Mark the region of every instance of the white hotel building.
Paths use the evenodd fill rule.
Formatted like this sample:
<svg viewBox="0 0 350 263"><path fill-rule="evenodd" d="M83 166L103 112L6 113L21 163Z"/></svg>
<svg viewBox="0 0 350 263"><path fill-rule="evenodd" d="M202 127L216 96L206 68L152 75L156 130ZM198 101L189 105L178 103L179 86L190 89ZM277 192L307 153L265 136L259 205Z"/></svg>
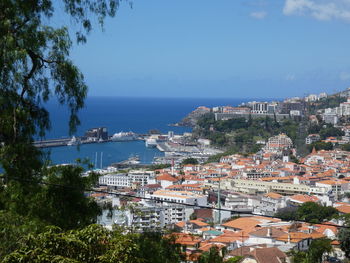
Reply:
<svg viewBox="0 0 350 263"><path fill-rule="evenodd" d="M118 187L132 187L133 184L138 184L139 186L143 186L149 184L154 184L155 182L155 175L153 171L131 171L128 173L110 174L104 175L99 177L99 185L102 185Z"/></svg>

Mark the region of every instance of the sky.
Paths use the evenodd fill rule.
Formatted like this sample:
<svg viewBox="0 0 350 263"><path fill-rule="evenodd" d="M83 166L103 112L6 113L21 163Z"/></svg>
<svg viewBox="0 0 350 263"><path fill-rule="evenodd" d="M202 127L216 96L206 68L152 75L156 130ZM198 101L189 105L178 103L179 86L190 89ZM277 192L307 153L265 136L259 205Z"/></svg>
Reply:
<svg viewBox="0 0 350 263"><path fill-rule="evenodd" d="M97 26L90 35L86 44L75 46L70 55L82 71L89 87L89 96L173 97L188 97L277 98L298 96L322 92L333 93L350 87L350 0L222 0L218 1L198 0L133 0L131 4L123 1L115 17L107 19L103 32Z"/></svg>

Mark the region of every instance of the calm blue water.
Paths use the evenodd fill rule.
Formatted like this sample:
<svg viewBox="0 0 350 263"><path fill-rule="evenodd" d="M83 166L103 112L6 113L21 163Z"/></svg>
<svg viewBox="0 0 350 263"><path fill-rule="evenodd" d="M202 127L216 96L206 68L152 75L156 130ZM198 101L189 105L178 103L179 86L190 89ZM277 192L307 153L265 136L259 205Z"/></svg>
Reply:
<svg viewBox="0 0 350 263"><path fill-rule="evenodd" d="M87 98L85 108L80 111L79 115L81 122L76 135L81 136L89 128L104 126L108 128L109 134L113 134L122 131L132 131L138 133L146 133L151 129L157 129L163 132L172 130L176 133L182 133L192 129L183 127L169 127L168 125L179 121L198 106L206 106L210 107L222 105L236 105L252 99L215 99L175 98L134 98L100 97ZM59 138L68 136L68 112L66 107L51 102L47 107L50 113L52 125L51 131L47 134L46 138Z"/></svg>
<svg viewBox="0 0 350 263"><path fill-rule="evenodd" d="M143 141L134 141L132 142L110 142L106 143L86 144L80 145L80 147L72 146L68 146L51 148L45 149L51 152L51 160L56 164L69 163L73 163L78 158L82 159L87 158L90 160L90 163L95 164L97 168L101 168L101 156L102 158L102 168L107 166L113 163L122 161L127 159L132 156L138 155L140 159L141 163L145 163L147 164L152 163L154 156L163 156L163 154L155 148L146 148Z"/></svg>
<svg viewBox="0 0 350 263"><path fill-rule="evenodd" d="M151 129L157 129L165 133L169 131L180 133L191 131L189 127L170 127L169 124L177 122L198 106L206 106L210 107L224 105L231 105L233 106L253 99L201 99L190 98L186 99L162 98L140 98L96 97L86 99L86 107L79 113L81 124L75 135L81 136L89 128L104 126L108 128L109 134L113 134L122 131L132 131L138 133L146 133ZM65 163L72 163L78 158L89 158L93 163L97 152L98 156L98 168L100 165L100 160L101 152L103 152L103 168L112 163L128 159L132 155L138 154L142 163L151 163L155 156L162 156L163 154L156 149L147 149L142 141L135 142L114 142L106 143L81 145L79 149L75 146L50 148L52 162L56 164ZM52 125L51 131L47 133L46 138L55 138L68 137L68 112L66 108L52 102L46 106L49 111Z"/></svg>

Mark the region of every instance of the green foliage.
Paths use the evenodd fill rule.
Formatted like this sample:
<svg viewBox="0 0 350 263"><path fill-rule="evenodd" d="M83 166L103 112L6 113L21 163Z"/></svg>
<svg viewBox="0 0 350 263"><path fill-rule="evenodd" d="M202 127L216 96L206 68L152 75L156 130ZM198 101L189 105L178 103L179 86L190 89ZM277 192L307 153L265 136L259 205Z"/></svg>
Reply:
<svg viewBox="0 0 350 263"><path fill-rule="evenodd" d="M133 263L142 262L160 262L172 263L179 262L182 258L179 246L174 244L170 239L163 238L159 233L127 234L123 234L120 230L110 231L98 225L91 225L80 230L75 230L63 232L58 227L49 227L44 232L37 235L29 235L23 240L21 245L17 250L6 256L3 262L9 263L12 262L83 262L92 263L99 262L103 263L108 262Z"/></svg>
<svg viewBox="0 0 350 263"><path fill-rule="evenodd" d="M85 195L85 189L90 189L98 181L98 174L91 173L87 176L83 177L81 176L83 169L78 166L66 165L68 166L56 166L44 170L44 182L34 201L35 203L35 215L48 224L57 226L63 229L71 229L83 227L96 222L97 215L99 215L101 211L96 202L91 198L87 198Z"/></svg>
<svg viewBox="0 0 350 263"><path fill-rule="evenodd" d="M156 164L148 166L147 165L147 169L152 170L164 169L167 168L171 167L171 164Z"/></svg>
<svg viewBox="0 0 350 263"><path fill-rule="evenodd" d="M17 214L10 212L0 211L0 262L4 257L4 256L12 252L19 247L24 236L28 235L30 233L34 234L39 233L44 226L42 222L21 216Z"/></svg>
<svg viewBox="0 0 350 263"><path fill-rule="evenodd" d="M217 162L219 162L222 157L238 153L239 152L237 148L238 147L231 147L231 148L223 153L218 153L220 154L213 155L209 157L206 163Z"/></svg>
<svg viewBox="0 0 350 263"><path fill-rule="evenodd" d="M209 130L211 126L215 124L215 115L212 113L207 113L200 117L197 122L197 126L205 130Z"/></svg>
<svg viewBox="0 0 350 263"><path fill-rule="evenodd" d="M297 164L301 163L300 162L298 158L293 155L288 156L290 157L291 162L293 162Z"/></svg>
<svg viewBox="0 0 350 263"><path fill-rule="evenodd" d="M344 136L344 132L340 129L336 128L332 126L327 126L326 128L322 128L319 133L321 137L321 139L326 139L328 137L337 137Z"/></svg>
<svg viewBox="0 0 350 263"><path fill-rule="evenodd" d="M350 259L350 228L341 228L338 233L338 240L340 241L340 245L341 249L345 252L345 256L349 259ZM350 227L350 214L346 214L348 215L344 215L343 218L345 222L344 226L349 227Z"/></svg>
<svg viewBox="0 0 350 263"><path fill-rule="evenodd" d="M319 142L315 142L309 145L308 146L309 153L310 151L311 153L314 147L317 151L322 150L333 150L333 144L331 142L327 142L317 141Z"/></svg>
<svg viewBox="0 0 350 263"><path fill-rule="evenodd" d="M180 262L184 259L182 254L180 245L175 245L172 238L163 238L160 233L152 232L147 232L140 234L136 234L133 240L137 246L137 257L141 259L145 263L174 263Z"/></svg>
<svg viewBox="0 0 350 263"><path fill-rule="evenodd" d="M196 165L198 164L198 160L194 158L187 158L182 161L182 165L187 165L189 164Z"/></svg>
<svg viewBox="0 0 350 263"><path fill-rule="evenodd" d="M222 120L216 121L214 124L214 129L220 132L229 132L233 130L244 129L248 128L249 126L249 125L248 121L244 118L235 118L237 119Z"/></svg>
<svg viewBox="0 0 350 263"><path fill-rule="evenodd" d="M334 207L328 206L323 206L313 202L305 202L298 208L297 213L297 217L308 222L312 222L316 223L331 219L338 215L338 211Z"/></svg>
<svg viewBox="0 0 350 263"><path fill-rule="evenodd" d="M308 254L309 262L321 263L322 261L322 257L324 253L328 253L332 251L331 240L326 238L322 238L314 240L311 243L307 253Z"/></svg>
<svg viewBox="0 0 350 263"><path fill-rule="evenodd" d="M225 133L219 132L211 132L207 137L212 143L212 144L217 146L224 147L228 145L228 139Z"/></svg>
<svg viewBox="0 0 350 263"><path fill-rule="evenodd" d="M315 114L317 111L317 110L329 108L334 108L339 106L340 104L341 103L346 101L346 99L345 97L341 97L337 95L333 95L326 98L323 98L316 102L311 102L307 104L309 113L311 114Z"/></svg>
<svg viewBox="0 0 350 263"><path fill-rule="evenodd" d="M193 212L190 216L190 220L196 220L197 219L197 215L194 213Z"/></svg>
<svg viewBox="0 0 350 263"><path fill-rule="evenodd" d="M306 202L297 208L284 208L279 210L275 215L275 216L280 218L284 220L301 220L306 221L312 223L318 223L322 222L326 220L330 220L338 215L338 211L334 207L328 206L323 206L313 202Z"/></svg>
<svg viewBox="0 0 350 263"><path fill-rule="evenodd" d="M55 9L52 0L2 0L0 4L0 140L0 164L4 170L6 189L1 194L0 203L5 204L5 208L23 215L33 210L33 199L41 189L38 184L43 178L41 168L45 159L44 155L32 145L33 137L38 136L43 136L50 127L49 115L43 104L53 97L61 104L66 104L70 112L70 118L69 122L70 132L74 132L79 122L77 115L78 111L83 107L87 92L87 88L82 74L69 58L72 43L67 27L54 28L49 20L54 15ZM105 17L114 15L119 4L119 0L89 0L85 1L71 0L64 0L60 5L78 26L77 41L81 43L86 41L85 35L93 28L90 19L91 15L97 16L98 22L102 25Z"/></svg>
<svg viewBox="0 0 350 263"><path fill-rule="evenodd" d="M225 261L225 263L236 263L240 262L240 260L244 257L242 256L235 256Z"/></svg>
<svg viewBox="0 0 350 263"><path fill-rule="evenodd" d="M297 214L296 216L297 208L295 207L286 207L281 209L280 209L276 212L275 216L282 219L283 220L289 221L290 220L297 220Z"/></svg>
<svg viewBox="0 0 350 263"><path fill-rule="evenodd" d="M200 257L198 261L198 263L221 263L223 262L223 258L220 254L220 252L218 248L214 246L215 247L209 248L211 249L207 252L204 252Z"/></svg>
<svg viewBox="0 0 350 263"><path fill-rule="evenodd" d="M294 263L311 263L309 262L308 261L307 253L303 251L298 251L292 250L290 253L291 258L291 262Z"/></svg>
<svg viewBox="0 0 350 263"><path fill-rule="evenodd" d="M298 132L299 126L300 124L294 121L288 119L278 122L268 117L253 119L238 118L226 120L215 121L214 117L211 113L200 118L194 131L194 137L204 137L211 140L213 145L225 148L236 147L236 152L249 153L254 153L260 150L261 146L255 143L259 140L266 140L270 137L282 133L286 133L293 141L297 140L300 136ZM210 131L210 127L214 127L214 131Z"/></svg>
<svg viewBox="0 0 350 263"><path fill-rule="evenodd" d="M346 143L348 144L343 144L340 146L341 150L346 151L350 151L350 143Z"/></svg>
<svg viewBox="0 0 350 263"><path fill-rule="evenodd" d="M322 239L317 239L312 241L310 245L308 250L306 252L300 251L294 251L294 249L291 253L293 263L321 263L324 253L328 253L332 251L331 240L326 238L320 238Z"/></svg>

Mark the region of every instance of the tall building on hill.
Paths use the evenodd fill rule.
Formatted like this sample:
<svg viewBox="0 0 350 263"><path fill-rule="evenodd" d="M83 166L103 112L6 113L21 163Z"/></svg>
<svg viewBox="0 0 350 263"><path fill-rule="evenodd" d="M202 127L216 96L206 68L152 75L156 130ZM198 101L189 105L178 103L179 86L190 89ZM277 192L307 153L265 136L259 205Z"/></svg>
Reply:
<svg viewBox="0 0 350 263"><path fill-rule="evenodd" d="M293 143L291 139L285 134L284 135L283 133L276 136L270 137L265 147L264 148L265 151L282 151L287 149L291 149L293 147Z"/></svg>

